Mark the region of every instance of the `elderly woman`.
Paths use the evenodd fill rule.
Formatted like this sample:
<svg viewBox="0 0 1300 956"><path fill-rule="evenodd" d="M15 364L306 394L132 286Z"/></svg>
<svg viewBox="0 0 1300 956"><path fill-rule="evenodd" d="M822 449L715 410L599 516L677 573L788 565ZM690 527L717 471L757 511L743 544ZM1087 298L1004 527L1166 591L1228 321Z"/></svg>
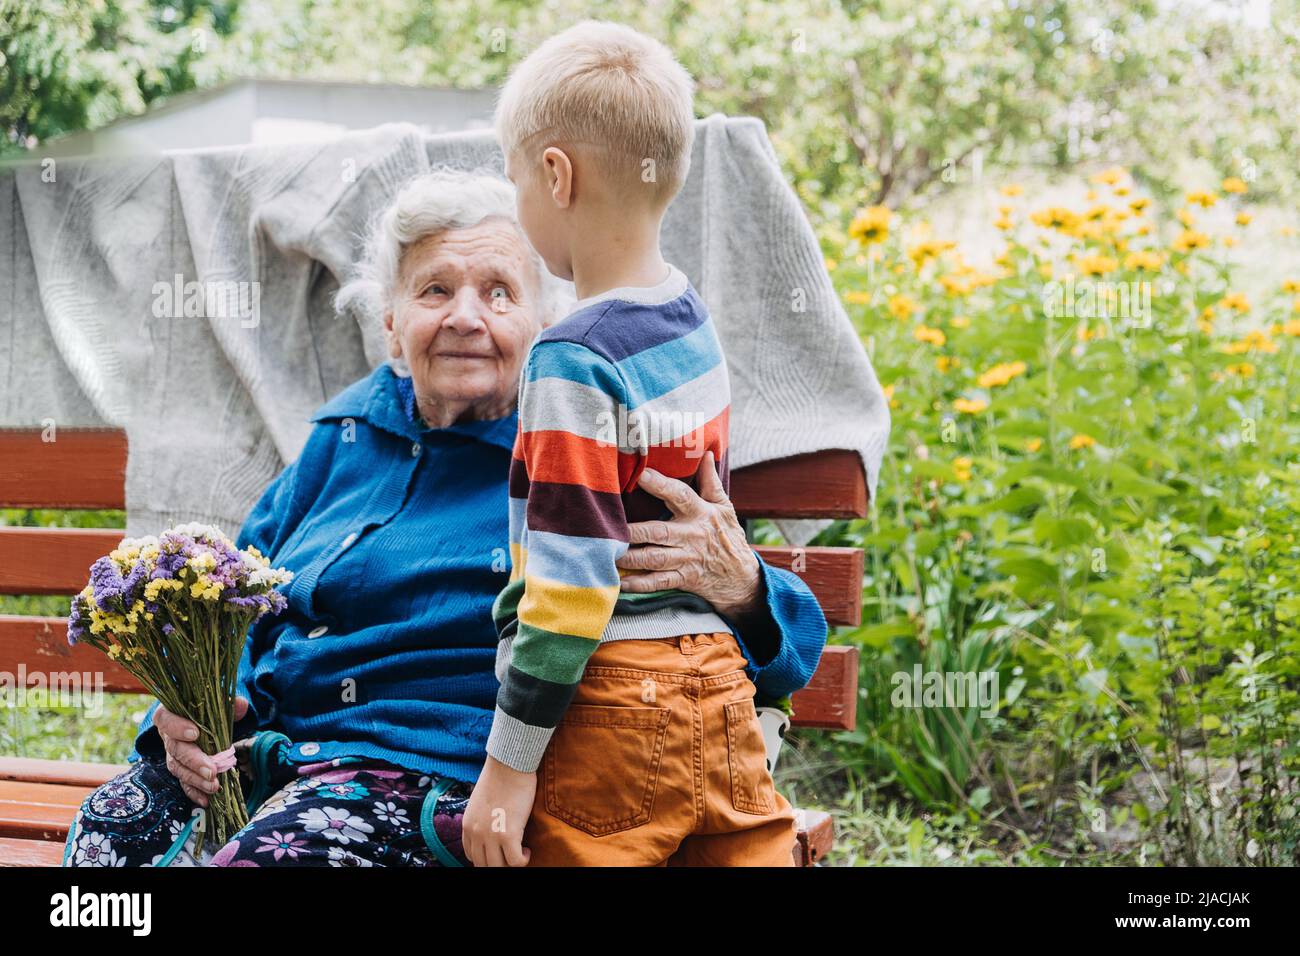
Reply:
<svg viewBox="0 0 1300 956"><path fill-rule="evenodd" d="M356 279L341 289L339 302L381 321L392 360L321 406L302 454L265 491L239 532L239 547L253 546L296 575L284 591L289 609L250 628L241 665L235 740L253 819L209 860L215 865L465 865L458 821L483 764L498 684L494 671L497 643L490 608L508 575L507 476L518 421L514 409L522 360L544 322L557 314L552 281L516 224L512 189L493 177L437 171L410 183L376 222ZM797 577L762 564L753 553L709 463L697 494L687 485L647 471L641 486L665 501L674 518L634 525L623 587L637 592L679 587L701 595L732 623L757 687L800 686L810 676L825 639L826 623L813 596ZM131 768L87 797L68 836L66 865L194 865L196 813L216 787L216 764L195 745L196 727L155 704L141 725Z"/></svg>

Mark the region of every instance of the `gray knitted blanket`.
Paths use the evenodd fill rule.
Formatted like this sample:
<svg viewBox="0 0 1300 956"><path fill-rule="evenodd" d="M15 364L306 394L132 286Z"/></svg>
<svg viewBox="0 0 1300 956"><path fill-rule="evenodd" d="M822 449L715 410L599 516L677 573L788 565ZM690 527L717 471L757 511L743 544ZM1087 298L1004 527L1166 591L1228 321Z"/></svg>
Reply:
<svg viewBox="0 0 1300 956"><path fill-rule="evenodd" d="M263 489L302 448L315 408L385 360L379 331L353 317L337 315L330 300L358 253L365 226L407 178L437 165L501 170L501 156L489 131L426 136L411 126L391 124L326 143L170 152L160 156L31 162L0 170L0 427L116 426L126 429L130 448L126 486L128 534L155 533L171 523L206 520L234 534ZM669 211L663 233L664 256L689 275L715 319L727 356L733 392L731 467L835 447L859 451L873 492L890 425L887 406L867 356L833 291L817 242L758 120L715 116L699 121L689 180Z"/></svg>

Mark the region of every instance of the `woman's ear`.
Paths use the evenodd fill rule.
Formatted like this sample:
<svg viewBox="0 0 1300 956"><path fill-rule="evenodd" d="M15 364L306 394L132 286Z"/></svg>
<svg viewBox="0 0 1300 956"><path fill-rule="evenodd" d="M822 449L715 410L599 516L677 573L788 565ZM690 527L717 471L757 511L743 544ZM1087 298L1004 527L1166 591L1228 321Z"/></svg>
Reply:
<svg viewBox="0 0 1300 956"><path fill-rule="evenodd" d="M397 359L402 357L402 352L401 343L394 327L394 315L392 309L384 311L383 322L391 358Z"/></svg>
<svg viewBox="0 0 1300 956"><path fill-rule="evenodd" d="M573 197L573 167L570 159L564 151L552 145L543 152L543 160L547 190L557 207L562 209L570 207Z"/></svg>

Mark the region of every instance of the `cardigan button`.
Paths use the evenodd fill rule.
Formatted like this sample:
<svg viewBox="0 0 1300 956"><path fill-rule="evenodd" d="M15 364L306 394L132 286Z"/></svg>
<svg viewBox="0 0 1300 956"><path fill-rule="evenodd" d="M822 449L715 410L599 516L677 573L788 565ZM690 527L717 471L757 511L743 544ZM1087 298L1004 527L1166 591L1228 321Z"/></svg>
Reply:
<svg viewBox="0 0 1300 956"><path fill-rule="evenodd" d="M306 743L300 746L301 753L305 756L313 756L319 753L321 747L316 743Z"/></svg>
<svg viewBox="0 0 1300 956"><path fill-rule="evenodd" d="M357 533L353 532L347 535L342 541L341 548L345 549L351 546L356 541L358 537Z"/></svg>
<svg viewBox="0 0 1300 956"><path fill-rule="evenodd" d="M418 442L414 442L411 448L411 455L413 458L419 456L422 450L422 445Z"/></svg>
<svg viewBox="0 0 1300 956"><path fill-rule="evenodd" d="M314 628L306 635L310 638L315 638L320 637L327 633L329 629L328 626L321 625Z"/></svg>

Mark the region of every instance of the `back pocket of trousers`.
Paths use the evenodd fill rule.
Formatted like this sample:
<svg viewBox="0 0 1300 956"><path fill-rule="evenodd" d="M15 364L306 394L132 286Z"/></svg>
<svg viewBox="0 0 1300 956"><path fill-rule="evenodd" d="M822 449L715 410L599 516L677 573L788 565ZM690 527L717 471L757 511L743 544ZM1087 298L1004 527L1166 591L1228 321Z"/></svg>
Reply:
<svg viewBox="0 0 1300 956"><path fill-rule="evenodd" d="M766 749L761 728L752 698L726 703L725 708L727 731L727 742L733 805L739 811L758 814L767 814L775 811L775 790L771 775L767 768Z"/></svg>
<svg viewBox="0 0 1300 956"><path fill-rule="evenodd" d="M546 810L559 819L594 836L603 836L650 822L670 714L667 708L572 704L553 735L543 758L543 780Z"/></svg>

